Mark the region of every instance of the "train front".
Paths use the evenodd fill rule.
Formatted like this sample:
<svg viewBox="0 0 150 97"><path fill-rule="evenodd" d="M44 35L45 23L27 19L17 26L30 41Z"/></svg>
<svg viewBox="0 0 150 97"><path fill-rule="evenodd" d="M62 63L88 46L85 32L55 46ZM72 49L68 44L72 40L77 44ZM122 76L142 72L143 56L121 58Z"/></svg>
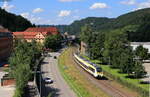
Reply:
<svg viewBox="0 0 150 97"><path fill-rule="evenodd" d="M103 78L104 74L103 73L102 68L98 67L96 68L95 77L98 78Z"/></svg>

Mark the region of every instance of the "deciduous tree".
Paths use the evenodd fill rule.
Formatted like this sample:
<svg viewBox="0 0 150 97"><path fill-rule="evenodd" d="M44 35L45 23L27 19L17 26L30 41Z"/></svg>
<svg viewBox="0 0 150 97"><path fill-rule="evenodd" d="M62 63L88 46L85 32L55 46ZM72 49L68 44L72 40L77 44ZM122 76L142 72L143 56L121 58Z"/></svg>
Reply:
<svg viewBox="0 0 150 97"><path fill-rule="evenodd" d="M136 56L142 59L143 60L149 59L148 58L148 49L145 48L141 45L137 47L135 51Z"/></svg>

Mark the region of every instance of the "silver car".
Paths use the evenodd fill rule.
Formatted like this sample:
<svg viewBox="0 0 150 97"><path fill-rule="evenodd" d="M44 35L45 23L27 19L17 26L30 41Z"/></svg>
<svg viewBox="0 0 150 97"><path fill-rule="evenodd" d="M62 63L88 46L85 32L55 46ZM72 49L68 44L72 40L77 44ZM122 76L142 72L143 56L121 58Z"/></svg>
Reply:
<svg viewBox="0 0 150 97"><path fill-rule="evenodd" d="M52 78L47 78L49 77L45 78L44 79L45 83L50 84L54 83L52 82L54 81L50 79Z"/></svg>

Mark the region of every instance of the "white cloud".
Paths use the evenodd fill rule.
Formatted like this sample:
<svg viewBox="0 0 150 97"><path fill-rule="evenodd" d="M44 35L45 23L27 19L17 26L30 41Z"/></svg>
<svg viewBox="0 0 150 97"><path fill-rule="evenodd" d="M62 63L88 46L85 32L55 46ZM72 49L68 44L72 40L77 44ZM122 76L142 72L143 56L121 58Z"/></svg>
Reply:
<svg viewBox="0 0 150 97"><path fill-rule="evenodd" d="M44 11L42 8L37 8L32 11L34 13L40 13Z"/></svg>
<svg viewBox="0 0 150 97"><path fill-rule="evenodd" d="M30 19L31 22L33 23L40 24L42 20L42 18L40 17L31 16Z"/></svg>
<svg viewBox="0 0 150 97"><path fill-rule="evenodd" d="M92 9L97 9L108 8L108 7L106 3L95 3L89 8Z"/></svg>
<svg viewBox="0 0 150 97"><path fill-rule="evenodd" d="M71 11L69 10L64 10L60 11L60 12L58 16L61 17L69 16L71 13Z"/></svg>
<svg viewBox="0 0 150 97"><path fill-rule="evenodd" d="M9 5L7 1L5 1L2 6L2 9L6 9L4 10L9 11L15 7L14 5Z"/></svg>
<svg viewBox="0 0 150 97"><path fill-rule="evenodd" d="M27 12L19 14L23 17L28 19L29 17L29 13Z"/></svg>
<svg viewBox="0 0 150 97"><path fill-rule="evenodd" d="M52 24L51 20L49 20L39 17L32 16L30 20L32 23L37 24Z"/></svg>
<svg viewBox="0 0 150 97"><path fill-rule="evenodd" d="M150 8L150 0L146 1L148 2L144 2L138 3L136 4L136 8L133 9L132 11L133 11L145 8Z"/></svg>
<svg viewBox="0 0 150 97"><path fill-rule="evenodd" d="M36 16L29 13L29 12L26 12L19 14L33 23L36 24L52 24L52 22L50 20L44 19L40 17L36 17Z"/></svg>
<svg viewBox="0 0 150 97"><path fill-rule="evenodd" d="M150 8L150 0L148 0L144 2L140 2L140 3L135 0L128 0L120 2L121 4L130 5L135 5L137 7L132 10L134 11L140 9L146 8Z"/></svg>
<svg viewBox="0 0 150 97"><path fill-rule="evenodd" d="M127 1L123 1L119 2L122 4L129 5L135 5L136 4L136 0L125 0Z"/></svg>
<svg viewBox="0 0 150 97"><path fill-rule="evenodd" d="M69 2L78 1L82 1L80 0L58 0L61 2Z"/></svg>
<svg viewBox="0 0 150 97"><path fill-rule="evenodd" d="M143 2L138 4L138 8L136 9L148 8L150 8L150 1L146 1L148 2Z"/></svg>

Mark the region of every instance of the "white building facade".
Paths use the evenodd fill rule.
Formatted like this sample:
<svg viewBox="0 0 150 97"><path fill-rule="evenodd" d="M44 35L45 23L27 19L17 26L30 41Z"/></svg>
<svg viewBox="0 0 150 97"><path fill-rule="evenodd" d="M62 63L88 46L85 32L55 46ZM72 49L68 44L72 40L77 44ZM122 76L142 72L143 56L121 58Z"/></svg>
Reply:
<svg viewBox="0 0 150 97"><path fill-rule="evenodd" d="M138 46L142 45L143 47L148 49L148 53L150 53L150 42L131 42L130 44L133 48L134 51Z"/></svg>

